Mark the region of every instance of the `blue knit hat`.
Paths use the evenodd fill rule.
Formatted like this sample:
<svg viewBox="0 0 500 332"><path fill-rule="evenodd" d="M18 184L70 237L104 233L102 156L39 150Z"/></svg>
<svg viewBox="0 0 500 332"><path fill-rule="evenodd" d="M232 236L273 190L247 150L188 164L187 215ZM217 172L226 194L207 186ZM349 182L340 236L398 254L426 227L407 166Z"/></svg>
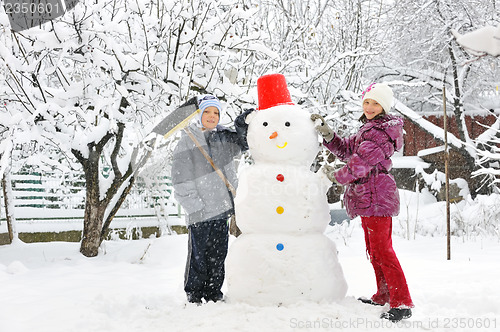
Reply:
<svg viewBox="0 0 500 332"><path fill-rule="evenodd" d="M212 95L204 95L198 100L199 108L201 111L199 119L200 125L201 123L201 119L206 108L212 106L216 107L219 111L219 114L222 110L222 106L218 98ZM219 121L220 119L220 114L219 115Z"/></svg>
<svg viewBox="0 0 500 332"><path fill-rule="evenodd" d="M217 108L219 111L220 112L222 108L220 101L215 96L211 95L206 95L199 99L199 108L202 112L203 113L207 107L213 106Z"/></svg>

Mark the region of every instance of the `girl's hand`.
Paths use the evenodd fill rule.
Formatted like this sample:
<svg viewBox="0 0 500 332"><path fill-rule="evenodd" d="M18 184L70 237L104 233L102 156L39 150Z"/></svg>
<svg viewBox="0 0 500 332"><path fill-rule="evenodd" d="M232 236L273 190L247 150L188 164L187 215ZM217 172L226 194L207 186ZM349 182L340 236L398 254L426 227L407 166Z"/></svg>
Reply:
<svg viewBox="0 0 500 332"><path fill-rule="evenodd" d="M338 169L330 165L325 163L321 169L323 172L331 182L336 184L339 185L340 185L337 181L334 175L335 173Z"/></svg>
<svg viewBox="0 0 500 332"><path fill-rule="evenodd" d="M311 119L314 123L315 124L315 128L317 131L324 139L327 143L331 141L334 137L334 133L332 129L327 124L322 116L318 114L311 114Z"/></svg>

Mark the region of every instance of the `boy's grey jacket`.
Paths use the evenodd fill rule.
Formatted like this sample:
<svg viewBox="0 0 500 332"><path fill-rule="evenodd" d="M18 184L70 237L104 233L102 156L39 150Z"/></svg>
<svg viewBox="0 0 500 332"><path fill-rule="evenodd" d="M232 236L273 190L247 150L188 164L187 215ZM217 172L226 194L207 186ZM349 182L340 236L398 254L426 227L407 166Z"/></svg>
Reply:
<svg viewBox="0 0 500 332"><path fill-rule="evenodd" d="M188 135L184 131L180 140L173 153L172 178L175 199L181 204L187 214L186 221L188 226L199 222L216 219L227 218L234 213L233 197L225 184ZM189 129L197 139L200 144L212 158L215 164L224 174L229 182L236 188L237 184L237 178L234 158L248 148L246 141L246 124L241 121L236 121L238 133L234 131L219 125L214 130L203 132L196 123L190 124ZM244 127L238 127L238 123L242 123Z"/></svg>

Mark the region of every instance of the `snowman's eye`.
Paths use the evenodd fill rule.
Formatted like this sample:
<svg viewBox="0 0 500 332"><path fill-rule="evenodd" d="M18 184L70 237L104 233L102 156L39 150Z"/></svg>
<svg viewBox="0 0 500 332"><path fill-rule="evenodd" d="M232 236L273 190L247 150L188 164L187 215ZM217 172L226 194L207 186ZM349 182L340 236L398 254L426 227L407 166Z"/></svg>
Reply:
<svg viewBox="0 0 500 332"><path fill-rule="evenodd" d="M285 122L285 126L288 127L291 125L290 122L286 121L288 122Z"/></svg>
<svg viewBox="0 0 500 332"><path fill-rule="evenodd" d="M263 126L268 126L268 122L263 122Z"/></svg>

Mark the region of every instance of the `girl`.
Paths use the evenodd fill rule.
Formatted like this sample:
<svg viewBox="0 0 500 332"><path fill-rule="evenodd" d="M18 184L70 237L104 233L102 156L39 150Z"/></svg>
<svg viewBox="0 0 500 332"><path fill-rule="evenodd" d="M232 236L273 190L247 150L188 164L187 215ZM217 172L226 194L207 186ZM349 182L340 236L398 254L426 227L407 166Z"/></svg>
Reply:
<svg viewBox="0 0 500 332"><path fill-rule="evenodd" d="M328 126L320 115L314 114L310 117L313 121L321 120L321 124L315 127L324 139L323 144L338 157L346 162L345 166L336 171L330 167L325 167L324 171L331 180L347 187L344 197L344 201L348 215L352 218L360 215L365 236L366 249L374 269L377 285L377 292L370 299L360 298L362 302L374 305L390 304L390 310L380 316L394 322L411 317L411 310L414 306L411 299L404 274L392 246L392 216L398 215L400 206L398 190L393 176L389 173L392 166L390 158L396 151L401 149L403 144L403 119L388 114L393 101L393 93L390 87L383 83L373 83L362 94L363 114L360 119L363 124L358 133L348 138L341 138Z"/></svg>
<svg viewBox="0 0 500 332"><path fill-rule="evenodd" d="M225 275L224 264L228 247L228 219L234 214L233 195L216 171L197 146L193 139L184 132L173 154L172 177L175 198L182 206L186 213L186 223L188 227L188 255L185 274L185 283L184 288L189 302L201 304L202 300L217 302L223 298L221 290ZM236 171L235 164L233 159L249 147L246 142L246 130L248 125L244 121L249 110L242 114L235 120L236 132L219 125L220 115L222 108L218 99L210 94L199 100L199 108L202 112L198 122L191 124L188 128L196 140L208 154L232 186L236 187Z"/></svg>

